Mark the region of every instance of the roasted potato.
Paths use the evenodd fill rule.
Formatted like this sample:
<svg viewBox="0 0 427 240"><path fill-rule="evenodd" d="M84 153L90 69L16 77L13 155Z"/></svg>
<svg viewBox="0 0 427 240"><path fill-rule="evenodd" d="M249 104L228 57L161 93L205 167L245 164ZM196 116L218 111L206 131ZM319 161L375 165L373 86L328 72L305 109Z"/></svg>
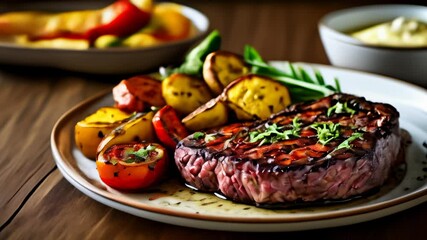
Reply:
<svg viewBox="0 0 427 240"><path fill-rule="evenodd" d="M200 106L209 101L213 97L208 87L204 81L198 78L185 74L175 73L163 80L162 85L162 89L163 97L168 105L175 109L182 117L192 112Z"/></svg>
<svg viewBox="0 0 427 240"><path fill-rule="evenodd" d="M197 131L204 129L207 129L223 125L227 123L228 119L228 110L227 105L218 98L214 98L209 101L201 106L184 118L183 117L182 122L188 130Z"/></svg>
<svg viewBox="0 0 427 240"><path fill-rule="evenodd" d="M208 85L212 92L218 95L222 92L225 87L234 80L248 73L249 70L241 56L230 52L224 51L216 51L209 54L206 58L203 65L203 77L205 81Z"/></svg>
<svg viewBox="0 0 427 240"><path fill-rule="evenodd" d="M129 119L132 115L113 107L104 107L99 109L94 113L90 115L84 119L78 122L75 126L75 141L77 146L86 157L91 159L95 159L96 155L97 148L103 137L109 133L118 126Z"/></svg>
<svg viewBox="0 0 427 240"><path fill-rule="evenodd" d="M260 119L256 115L252 115L248 112L239 106L231 102L227 102L226 105L233 111L231 112L235 114L229 117L234 118L240 121L251 121Z"/></svg>
<svg viewBox="0 0 427 240"><path fill-rule="evenodd" d="M240 109L248 114L246 116L252 116L259 119L267 119L272 114L282 110L288 106L291 102L289 91L285 86L270 78L258 75L250 74L237 79L228 85L224 90L221 97L225 102L229 103L230 108L234 109Z"/></svg>
<svg viewBox="0 0 427 240"><path fill-rule="evenodd" d="M146 142L155 142L155 136L154 129L152 125L152 119L154 115L154 112L149 112L147 113L139 113L135 114L132 118L122 124L118 126L103 138L99 144L97 148L97 154L102 151L114 145L119 144L123 144L139 142L145 141Z"/></svg>
<svg viewBox="0 0 427 240"><path fill-rule="evenodd" d="M139 75L141 76L136 76L123 80L117 85L112 90L115 103L116 107L124 111L131 112L141 112L149 110L151 106L160 107L166 105L166 103L162 96L162 90L160 81L149 76L143 75Z"/></svg>

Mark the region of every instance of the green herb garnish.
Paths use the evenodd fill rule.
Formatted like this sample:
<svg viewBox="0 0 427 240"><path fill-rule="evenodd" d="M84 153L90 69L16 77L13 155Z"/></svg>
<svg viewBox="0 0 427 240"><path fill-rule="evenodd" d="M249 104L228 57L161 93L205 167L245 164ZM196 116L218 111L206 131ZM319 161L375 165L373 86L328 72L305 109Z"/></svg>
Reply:
<svg viewBox="0 0 427 240"><path fill-rule="evenodd" d="M358 133L354 132L356 133L352 133L352 135L347 139L337 146L336 150L342 149L343 148L347 148L347 149L351 147L350 144L353 141L357 139L362 139L363 133L357 132Z"/></svg>
<svg viewBox="0 0 427 240"><path fill-rule="evenodd" d="M317 131L318 140L322 145L326 145L326 144L334 139L338 138L340 135L340 125L341 124L337 123L327 122L329 123L315 123L309 126L311 127Z"/></svg>
<svg viewBox="0 0 427 240"><path fill-rule="evenodd" d="M137 162L135 163L143 162L146 160L149 155L149 153L155 150L157 148L151 145L149 145L145 148L140 148L139 150L135 151L132 150L125 153L126 159L123 161L127 163L132 163Z"/></svg>
<svg viewBox="0 0 427 240"><path fill-rule="evenodd" d="M198 140L205 136L205 133L201 132L196 132L193 134L193 138L196 140Z"/></svg>
<svg viewBox="0 0 427 240"><path fill-rule="evenodd" d="M284 130L285 126L278 126L275 123L270 125L266 124L266 128L263 132L257 131L255 131L249 132L249 142L252 142L250 143L261 141L258 145L262 145L265 143L274 143L280 141L289 139L294 136L298 138L300 130L301 123L298 123L298 119L299 118L295 117L291 126L293 128Z"/></svg>
<svg viewBox="0 0 427 240"><path fill-rule="evenodd" d="M338 79L334 79L335 83L335 86L326 84L324 78L318 70L314 70L314 77L301 67L298 67L290 63L288 64L289 68L287 71L279 69L264 61L258 52L252 46L246 45L243 52L244 60L251 68L250 73L257 74L269 77L285 85L288 89L290 93L292 102L300 102L318 99L336 92L341 92L341 91ZM214 30L199 44L186 55L184 61L180 66L175 68L169 67L161 67L159 72L162 77L165 78L174 73L180 73L202 77L203 64L207 55L212 52L219 50L221 43L221 37L219 31Z"/></svg>
<svg viewBox="0 0 427 240"><path fill-rule="evenodd" d="M328 108L327 112L327 116L329 116L333 113L338 113L336 114L345 113L350 113L352 115L356 113L356 110L353 109L347 106L347 102L343 103L337 102L335 105L329 108Z"/></svg>
<svg viewBox="0 0 427 240"><path fill-rule="evenodd" d="M331 122L327 123L315 123L311 125L310 126L315 129L316 129L318 138L319 138L319 142L323 145L325 145L329 142L339 137L340 135L340 126L342 126L338 123L334 123ZM351 148L350 143L355 140L358 139L362 139L363 133L352 133L352 135L336 147L334 151L344 148Z"/></svg>
<svg viewBox="0 0 427 240"><path fill-rule="evenodd" d="M161 68L160 73L164 78L174 73L181 73L191 75L201 76L202 72L203 64L206 57L209 53L216 51L220 49L221 41L221 37L219 31L214 30L200 43L194 48L186 55L183 63L179 67L175 68Z"/></svg>
<svg viewBox="0 0 427 240"><path fill-rule="evenodd" d="M206 134L202 132L195 132L193 135L193 139L198 140L204 137L204 140L206 143L211 141L215 139L215 135L216 135L215 133L211 134Z"/></svg>
<svg viewBox="0 0 427 240"><path fill-rule="evenodd" d="M215 135L217 134L214 133L212 134L206 134L204 140L206 143L211 141L214 140L215 140Z"/></svg>
<svg viewBox="0 0 427 240"><path fill-rule="evenodd" d="M309 76L311 75L301 67L297 67L290 63L288 72L279 69L265 62L257 51L252 46L246 45L244 49L244 61L251 66L251 72L253 73L270 77L278 81L287 86L291 94L292 102L299 102L316 99L329 95L335 92L341 92L338 80L335 78L335 87L326 84L320 72L316 70L314 72L314 78Z"/></svg>

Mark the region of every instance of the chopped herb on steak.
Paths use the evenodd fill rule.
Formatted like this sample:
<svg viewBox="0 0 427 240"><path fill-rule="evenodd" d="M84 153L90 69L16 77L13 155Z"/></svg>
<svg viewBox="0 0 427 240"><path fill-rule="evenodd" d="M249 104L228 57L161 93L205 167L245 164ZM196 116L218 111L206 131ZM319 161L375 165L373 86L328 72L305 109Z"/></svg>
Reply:
<svg viewBox="0 0 427 240"><path fill-rule="evenodd" d="M233 124L206 134L215 134L215 139L207 143L198 141L191 137L187 137L180 142L175 152L175 161L183 177L188 184L202 191L220 192L231 200L255 205L290 204L297 202L311 203L320 201L341 200L349 199L368 192L383 185L395 165L400 162L397 158L400 147L399 114L395 108L388 104L371 102L362 97L345 94L335 94L313 102L292 105L263 122L243 123Z"/></svg>

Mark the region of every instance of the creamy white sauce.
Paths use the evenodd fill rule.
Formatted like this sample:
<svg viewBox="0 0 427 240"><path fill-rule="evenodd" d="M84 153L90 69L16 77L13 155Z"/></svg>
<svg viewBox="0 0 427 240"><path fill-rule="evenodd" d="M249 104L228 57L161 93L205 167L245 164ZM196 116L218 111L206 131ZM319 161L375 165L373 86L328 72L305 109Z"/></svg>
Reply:
<svg viewBox="0 0 427 240"><path fill-rule="evenodd" d="M365 43L375 45L381 46L400 47L427 47L427 24L417 20L413 19L408 19L403 17L399 17L390 22L380 24L349 34L353 37Z"/></svg>

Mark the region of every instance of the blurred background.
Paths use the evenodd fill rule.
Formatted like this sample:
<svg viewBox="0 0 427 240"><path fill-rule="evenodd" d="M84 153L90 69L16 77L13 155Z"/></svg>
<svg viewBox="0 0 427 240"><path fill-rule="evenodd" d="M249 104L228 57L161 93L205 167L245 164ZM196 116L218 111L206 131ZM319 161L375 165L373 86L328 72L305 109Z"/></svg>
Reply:
<svg viewBox="0 0 427 240"><path fill-rule="evenodd" d="M426 1L416 0L401 1L393 0L358 0L352 1L330 0L217 0L213 1L207 0L177 0L172 2L180 3L197 9L206 14L211 21L210 28L219 30L223 38L222 49L237 52L241 52L245 44L253 45L266 59L271 60L305 61L309 59L316 63L329 63L325 54L307 55L313 52L318 53L323 51L318 31L318 21L329 12L354 6L395 3L408 4L426 5ZM25 3L50 2L47 0L38 1L21 0L2 0L0 4L0 11L4 11L12 6L15 10L17 6L25 10ZM73 0L75 2L84 2L111 3L113 0ZM64 1L51 1L56 9L65 2L71 2L71 0ZM311 36L301 36L301 31L305 34L311 34ZM224 3L228 4L227 8L221 7ZM285 1L289 8L283 8ZM304 47L293 48L297 44ZM379 15L382 9L378 9ZM270 44L261 44L266 42ZM264 27L268 24L268 28Z"/></svg>

